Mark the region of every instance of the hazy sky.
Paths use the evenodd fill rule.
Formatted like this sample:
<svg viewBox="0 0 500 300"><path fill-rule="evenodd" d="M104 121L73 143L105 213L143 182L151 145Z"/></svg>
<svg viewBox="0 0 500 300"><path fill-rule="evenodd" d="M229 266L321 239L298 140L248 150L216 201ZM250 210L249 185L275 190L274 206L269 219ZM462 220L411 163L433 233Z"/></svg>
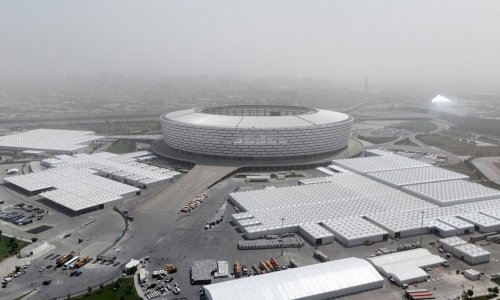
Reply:
<svg viewBox="0 0 500 300"><path fill-rule="evenodd" d="M0 0L0 78L18 77L59 76L71 74L155 72L170 75L230 75L310 77L355 80L365 77L386 81L453 82L470 81L500 86L500 1L423 0L323 1L270 1L247 0L209 1L128 1L82 0L40 1Z"/></svg>

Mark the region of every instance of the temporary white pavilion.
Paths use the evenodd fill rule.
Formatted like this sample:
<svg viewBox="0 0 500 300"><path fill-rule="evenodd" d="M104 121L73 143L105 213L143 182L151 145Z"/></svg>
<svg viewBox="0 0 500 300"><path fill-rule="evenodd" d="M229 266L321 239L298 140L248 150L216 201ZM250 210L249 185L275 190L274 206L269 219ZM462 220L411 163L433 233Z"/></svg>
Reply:
<svg viewBox="0 0 500 300"><path fill-rule="evenodd" d="M419 248L417 249L399 252L383 255L366 259L369 261L375 266L377 270L387 277L395 280L396 284L401 285L407 283L411 283L423 281L427 278L427 275L423 268L437 266L444 262L446 260L439 256L431 254L427 249Z"/></svg>
<svg viewBox="0 0 500 300"><path fill-rule="evenodd" d="M365 260L357 258L347 258L334 261L310 265L302 267L229 281L208 285L203 287L208 300L250 300L261 299L272 300L305 299L311 300L318 299L330 299L383 287L384 280L371 264Z"/></svg>
<svg viewBox="0 0 500 300"><path fill-rule="evenodd" d="M72 154L82 152L89 144L100 140L104 138L103 136L96 136L94 132L90 131L64 130L48 129L37 129L0 137L0 150L7 150L19 151L26 150L37 150L52 153L61 153Z"/></svg>

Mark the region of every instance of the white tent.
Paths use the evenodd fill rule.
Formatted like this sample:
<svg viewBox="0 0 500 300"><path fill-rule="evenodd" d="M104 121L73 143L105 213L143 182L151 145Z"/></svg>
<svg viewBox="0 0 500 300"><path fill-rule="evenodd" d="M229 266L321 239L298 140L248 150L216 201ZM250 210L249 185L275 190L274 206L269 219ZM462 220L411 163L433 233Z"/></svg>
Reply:
<svg viewBox="0 0 500 300"><path fill-rule="evenodd" d="M235 299L244 300L264 299L269 300L302 299L326 299L333 298L383 287L384 280L380 275L367 261L357 258L348 258L339 260L317 264L276 272L208 285L203 287L208 300L231 300Z"/></svg>

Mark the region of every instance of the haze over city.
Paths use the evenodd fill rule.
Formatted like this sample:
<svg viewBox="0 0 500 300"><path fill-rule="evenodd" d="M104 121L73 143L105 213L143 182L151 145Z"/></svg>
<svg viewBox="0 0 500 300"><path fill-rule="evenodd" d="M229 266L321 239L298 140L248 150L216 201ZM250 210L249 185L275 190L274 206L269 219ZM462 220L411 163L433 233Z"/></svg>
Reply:
<svg viewBox="0 0 500 300"><path fill-rule="evenodd" d="M130 75L137 74L232 76L240 78L285 77L331 79L338 83L349 85L358 84L368 77L371 83L382 86L420 84L435 86L466 87L476 90L497 90L500 79L500 18L500 7L497 1L357 1L220 1L53 1L49 4L38 1L3 1L0 12L0 35L2 39L2 55L0 59L0 79L49 77L63 77L69 74L87 76L102 73Z"/></svg>

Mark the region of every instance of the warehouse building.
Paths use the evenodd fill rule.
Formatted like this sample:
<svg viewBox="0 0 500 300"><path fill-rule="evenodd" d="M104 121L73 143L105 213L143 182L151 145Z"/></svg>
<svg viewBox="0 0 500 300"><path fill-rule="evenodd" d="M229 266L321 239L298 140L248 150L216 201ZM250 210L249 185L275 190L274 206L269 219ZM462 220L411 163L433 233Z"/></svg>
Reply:
<svg viewBox="0 0 500 300"><path fill-rule="evenodd" d="M367 173L367 176L381 182L398 188L410 185L444 181L455 180L469 180L469 176L433 166L423 167L404 169Z"/></svg>
<svg viewBox="0 0 500 300"><path fill-rule="evenodd" d="M474 265L486 263L490 262L490 256L491 256L490 252L476 245L467 243L467 244L458 245L453 248L453 255L458 258L470 265Z"/></svg>
<svg viewBox="0 0 500 300"><path fill-rule="evenodd" d="M48 129L37 129L0 137L0 150L9 151L21 151L32 150L55 154L74 154L83 152L87 148L89 144L103 140L104 136L96 136L94 132L90 131L64 130Z"/></svg>
<svg viewBox="0 0 500 300"><path fill-rule="evenodd" d="M446 260L439 256L430 253L427 249L420 248L411 250L398 252L379 256L366 259L382 274L386 277L393 280L398 285L418 283L418 282L425 281L428 277L427 273L422 269L438 266L445 262Z"/></svg>
<svg viewBox="0 0 500 300"><path fill-rule="evenodd" d="M316 223L309 222L311 223L306 223L299 226L299 233L308 241L313 245L321 245L330 244L334 242L334 236L331 231L329 231L323 227Z"/></svg>
<svg viewBox="0 0 500 300"><path fill-rule="evenodd" d="M384 280L380 275L367 261L357 258L348 258L276 272L208 285L203 287L205 293L208 300L223 300L230 299L249 300L262 299L271 300L304 299L312 300L317 299L327 299L340 297L363 292L383 287Z"/></svg>
<svg viewBox="0 0 500 300"><path fill-rule="evenodd" d="M347 247L358 246L367 243L371 243L383 241L388 239L388 232L360 217L354 216L355 217L333 219L323 222L323 226L334 233L336 241Z"/></svg>
<svg viewBox="0 0 500 300"><path fill-rule="evenodd" d="M443 248L443 250L449 253L452 253L453 248L459 245L467 244L467 241L464 240L455 236L452 236L454 237L450 237L441 239L438 240L439 245Z"/></svg>
<svg viewBox="0 0 500 300"><path fill-rule="evenodd" d="M8 186L29 195L39 195L42 201L70 215L77 215L104 208L106 203L141 194L141 187L145 188L149 184L156 184L167 181L180 175L176 172L151 166L137 162L135 158L151 154L147 152L138 152L119 155L103 152L95 155L79 154L74 156L62 155L44 160L44 165L50 167L46 170L25 175L14 176L3 178ZM121 173L121 177L101 176L100 175L111 174ZM132 180L133 176L140 177L139 184ZM108 179L111 177L115 179L120 178L122 182Z"/></svg>
<svg viewBox="0 0 500 300"><path fill-rule="evenodd" d="M316 239L300 226L307 224L314 224L330 231L335 240L348 247L384 240L390 237L395 239L429 233L444 237L472 233L474 229L484 232L500 230L500 200L500 192L468 181L466 176L437 168L415 160L385 151L377 150L369 150L372 156L337 160L332 161L332 165L324 168L322 172L331 176L301 179L298 186L292 186L244 192L229 193L230 200L243 212L233 216L245 234L247 238L255 238L268 234L278 234L282 232L299 232L314 245Z"/></svg>
<svg viewBox="0 0 500 300"><path fill-rule="evenodd" d="M458 217L470 223L474 224L475 229L483 233L487 233L500 230L500 220L491 217L481 213L482 212L473 212L459 215Z"/></svg>
<svg viewBox="0 0 500 300"><path fill-rule="evenodd" d="M445 181L429 183L417 184L403 187L403 190L414 195L432 202L440 206L446 206L471 202L500 198L500 191L483 186L483 185L462 180L453 180L449 181Z"/></svg>

